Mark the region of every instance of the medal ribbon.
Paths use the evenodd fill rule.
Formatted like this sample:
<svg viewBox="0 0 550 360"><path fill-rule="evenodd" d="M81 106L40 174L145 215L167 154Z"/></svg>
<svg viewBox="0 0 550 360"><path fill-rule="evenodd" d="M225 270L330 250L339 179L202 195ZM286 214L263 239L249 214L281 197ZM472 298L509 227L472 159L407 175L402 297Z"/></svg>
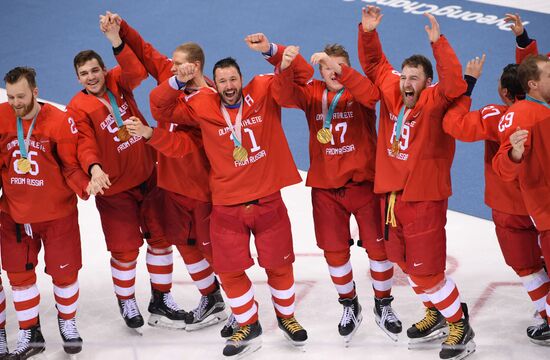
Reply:
<svg viewBox="0 0 550 360"><path fill-rule="evenodd" d="M96 97L99 101L103 103L115 120L117 124L117 127L122 128L120 127L124 126L123 122L118 105L114 96L111 91L107 89L107 94L109 98L109 102L107 102L104 98L100 97Z"/></svg>
<svg viewBox="0 0 550 360"><path fill-rule="evenodd" d="M18 141L21 154L22 158L27 158L28 154L28 150L30 145L30 137L33 131L36 120L39 112L37 112L37 113L34 117L30 126L26 139L25 138L23 128L22 119L19 117L17 117L17 129Z"/></svg>
<svg viewBox="0 0 550 360"><path fill-rule="evenodd" d="M526 95L526 100L541 104L542 105L550 109L550 104L547 103L540 100L534 98L528 95Z"/></svg>
<svg viewBox="0 0 550 360"><path fill-rule="evenodd" d="M339 90L332 100L330 105L327 111L328 93L328 89L324 90L322 98L322 111L324 120L323 127L329 129L333 114L338 102L344 91L344 87L340 90Z"/></svg>
<svg viewBox="0 0 550 360"><path fill-rule="evenodd" d="M233 136L234 147L242 146L242 134L241 130L242 124L242 115L243 103L241 102L235 121L235 125L232 124L230 116L227 110L223 104L221 104L220 109L225 121L229 128Z"/></svg>
<svg viewBox="0 0 550 360"><path fill-rule="evenodd" d="M405 118L407 118L411 110L412 109L407 109L406 113L405 110L405 106L403 106L398 115L397 122L395 137L395 142L399 143L402 131L402 126Z"/></svg>

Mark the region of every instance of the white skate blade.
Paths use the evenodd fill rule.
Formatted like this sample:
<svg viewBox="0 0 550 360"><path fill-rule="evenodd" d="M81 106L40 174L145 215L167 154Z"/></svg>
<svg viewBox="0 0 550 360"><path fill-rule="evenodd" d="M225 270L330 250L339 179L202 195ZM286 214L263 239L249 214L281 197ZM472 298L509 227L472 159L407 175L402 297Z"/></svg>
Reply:
<svg viewBox="0 0 550 360"><path fill-rule="evenodd" d="M343 336L344 342L344 347L349 347L352 340L355 334L359 328L363 320L362 313L359 313L359 315L357 319L357 323L355 327L351 333L347 335Z"/></svg>
<svg viewBox="0 0 550 360"><path fill-rule="evenodd" d="M550 339L544 340L542 340L530 339L531 342L537 345L544 346L550 346Z"/></svg>
<svg viewBox="0 0 550 360"><path fill-rule="evenodd" d="M448 336L448 328L444 327L435 331L431 334L423 338L413 339L409 339L408 348L409 350L424 349L432 349L440 347L441 341L437 341L444 338Z"/></svg>
<svg viewBox="0 0 550 360"><path fill-rule="evenodd" d="M78 360L78 355L76 354L66 354L68 355L68 359L71 360Z"/></svg>
<svg viewBox="0 0 550 360"><path fill-rule="evenodd" d="M305 341L300 341L302 342L292 340L289 335L283 332L283 334L285 338L294 348L299 349L303 352L305 352L305 348L304 345L306 344L307 340Z"/></svg>
<svg viewBox="0 0 550 360"><path fill-rule="evenodd" d="M175 330L183 330L186 328L186 324L184 320L172 320L164 316L156 314L150 314L148 321L148 325L153 327L157 327Z"/></svg>
<svg viewBox="0 0 550 360"><path fill-rule="evenodd" d="M464 347L464 351L456 356L448 359L446 360L459 360L464 359L474 353L476 349L476 345L474 341L472 340L470 340Z"/></svg>
<svg viewBox="0 0 550 360"><path fill-rule="evenodd" d="M240 359L245 357L257 351L261 348L262 344L262 341L261 336L259 336L248 343L246 348L240 353L235 356L235 359Z"/></svg>
<svg viewBox="0 0 550 360"><path fill-rule="evenodd" d="M392 341L397 342L398 342L398 334L393 333L391 332L387 329L379 322L379 318L378 317L374 319L376 323L379 327Z"/></svg>
<svg viewBox="0 0 550 360"><path fill-rule="evenodd" d="M131 333L136 335L143 336L143 331L142 327L136 328L125 327L131 332Z"/></svg>
<svg viewBox="0 0 550 360"><path fill-rule="evenodd" d="M186 331L194 331L210 326L214 325L226 320L228 317L227 313L224 311L219 311L221 312L214 313L205 318L204 320L198 323L192 324L187 324L185 328Z"/></svg>

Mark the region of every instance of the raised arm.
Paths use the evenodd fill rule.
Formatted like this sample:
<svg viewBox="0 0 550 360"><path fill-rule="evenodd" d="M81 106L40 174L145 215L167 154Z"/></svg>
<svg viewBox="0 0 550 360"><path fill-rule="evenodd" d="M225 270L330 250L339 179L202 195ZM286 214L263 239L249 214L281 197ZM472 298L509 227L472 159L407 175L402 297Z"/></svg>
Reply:
<svg viewBox="0 0 550 360"><path fill-rule="evenodd" d="M111 43L113 51L120 68L116 68L111 72L116 78L117 83L121 86L129 90L132 90L138 86L143 80L147 78L148 74L145 68L129 46L124 43L120 37L119 33L120 25L113 21L107 21L105 17L100 17L100 28Z"/></svg>
<svg viewBox="0 0 550 360"><path fill-rule="evenodd" d="M298 108L306 111L309 95L307 85L302 84L294 77L294 66L298 61L303 61L305 64L305 60L299 53L299 48L294 46L288 46L284 51L279 67L280 69L279 73L275 75L272 85L272 91L277 102L281 107Z"/></svg>
<svg viewBox="0 0 550 360"><path fill-rule="evenodd" d="M511 24L510 28L512 32L516 38L516 50L515 48L516 63L519 64L527 57L530 55L538 55L538 49L536 40L529 38L527 31L524 26L520 16L518 13L513 14L509 13L505 15L505 21L510 24Z"/></svg>
<svg viewBox="0 0 550 360"><path fill-rule="evenodd" d="M145 41L140 34L123 19L118 14L107 11L105 17L110 21L120 24L119 33L120 38L129 46L150 75L154 77L158 84L173 75L171 71L172 66L172 62L168 57L161 53L150 43Z"/></svg>

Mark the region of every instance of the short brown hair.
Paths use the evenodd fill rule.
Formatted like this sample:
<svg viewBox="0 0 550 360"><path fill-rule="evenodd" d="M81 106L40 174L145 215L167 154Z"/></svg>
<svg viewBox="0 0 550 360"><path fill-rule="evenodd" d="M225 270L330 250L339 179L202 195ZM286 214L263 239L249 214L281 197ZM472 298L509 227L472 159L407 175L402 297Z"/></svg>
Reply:
<svg viewBox="0 0 550 360"><path fill-rule="evenodd" d="M74 57L74 58L73 62L75 71L78 76L78 67L82 66L82 65L91 60L95 59L99 62L98 63L102 69L106 69L103 61L100 55L94 51L92 50L85 50L80 52Z"/></svg>
<svg viewBox="0 0 550 360"><path fill-rule="evenodd" d="M6 84L13 84L17 82L22 78L26 79L31 89L36 88L36 72L33 68L29 67L16 67L12 69L5 75L4 80Z"/></svg>
<svg viewBox="0 0 550 360"><path fill-rule="evenodd" d="M187 42L178 46L174 51L175 52L179 51L185 53L189 62L193 62L198 61L200 62L200 69L202 73L205 61L205 56L203 51L201 47L197 43L191 42Z"/></svg>
<svg viewBox="0 0 550 360"><path fill-rule="evenodd" d="M323 50L327 55L337 57L342 57L346 59L346 63L349 67L350 66L350 62L349 55L345 48L342 45L338 44L327 44Z"/></svg>
<svg viewBox="0 0 550 360"><path fill-rule="evenodd" d="M541 72L537 64L541 62L546 62L550 61L550 59L546 56L538 54L540 55L533 55L529 56L525 59L521 63L518 68L518 77L522 87L527 94L530 91L528 83L532 80L539 80L540 78Z"/></svg>
<svg viewBox="0 0 550 360"><path fill-rule="evenodd" d="M408 66L416 68L420 66L422 66L426 78L430 78L433 79L433 68L431 63L429 59L422 55L417 54L411 56L403 61L401 68L403 71L403 67Z"/></svg>

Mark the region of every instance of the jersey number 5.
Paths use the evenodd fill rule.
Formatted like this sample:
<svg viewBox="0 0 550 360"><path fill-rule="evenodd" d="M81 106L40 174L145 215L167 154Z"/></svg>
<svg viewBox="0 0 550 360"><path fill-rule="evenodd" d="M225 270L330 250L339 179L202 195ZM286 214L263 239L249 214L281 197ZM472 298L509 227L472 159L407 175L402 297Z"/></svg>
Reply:
<svg viewBox="0 0 550 360"><path fill-rule="evenodd" d="M33 161L33 156L37 156L37 152L35 151L29 151L27 157L31 165L31 167L29 171L29 174L35 176L39 173L39 167L38 163L34 160ZM20 158L21 158L21 154L20 150L16 150L12 153L12 157L16 158L17 159L13 162L13 166L14 170L17 174L24 175L25 173L20 171L17 166L17 164Z"/></svg>

